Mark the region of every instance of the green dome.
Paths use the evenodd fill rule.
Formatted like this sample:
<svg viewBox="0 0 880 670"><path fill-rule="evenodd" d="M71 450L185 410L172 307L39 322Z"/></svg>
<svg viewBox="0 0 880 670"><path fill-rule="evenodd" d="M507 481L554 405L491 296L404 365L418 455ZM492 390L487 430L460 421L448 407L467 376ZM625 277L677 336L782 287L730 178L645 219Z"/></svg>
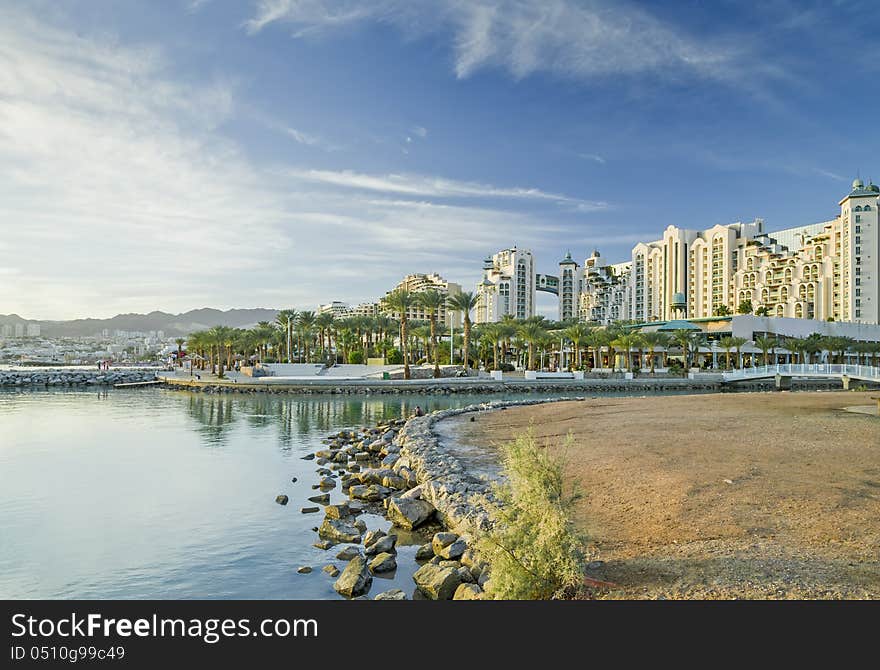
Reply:
<svg viewBox="0 0 880 670"><path fill-rule="evenodd" d="M686 298L683 292L677 292L673 294L671 304L673 307L682 306L686 306Z"/></svg>
<svg viewBox="0 0 880 670"><path fill-rule="evenodd" d="M863 183L859 178L856 178L852 183L852 189L855 190L862 188L864 184Z"/></svg>

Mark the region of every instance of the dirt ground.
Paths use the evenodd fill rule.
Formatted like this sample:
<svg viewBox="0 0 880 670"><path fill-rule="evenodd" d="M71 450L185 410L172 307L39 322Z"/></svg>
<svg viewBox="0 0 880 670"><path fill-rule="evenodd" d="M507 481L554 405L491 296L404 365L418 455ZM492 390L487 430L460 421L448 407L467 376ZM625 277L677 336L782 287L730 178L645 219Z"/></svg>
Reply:
<svg viewBox="0 0 880 670"><path fill-rule="evenodd" d="M495 446L532 427L540 443L551 445L565 457L566 470L583 494L574 519L587 536L593 565L590 575L617 585L595 593L601 598L880 598L880 418L876 414L876 392L747 393L637 398L605 398L513 408L483 414L458 426L461 439ZM567 449L558 448L570 432L573 440ZM862 406L862 414L843 410L846 406Z"/></svg>

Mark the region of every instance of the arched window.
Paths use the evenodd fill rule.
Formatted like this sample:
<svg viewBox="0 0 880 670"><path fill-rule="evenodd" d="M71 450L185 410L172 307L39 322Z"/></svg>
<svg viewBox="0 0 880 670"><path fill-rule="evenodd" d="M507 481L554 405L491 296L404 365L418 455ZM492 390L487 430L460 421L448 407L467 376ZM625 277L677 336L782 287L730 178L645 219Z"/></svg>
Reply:
<svg viewBox="0 0 880 670"><path fill-rule="evenodd" d="M765 288L765 289L762 290L762 303L766 303L769 302L769 290Z"/></svg>
<svg viewBox="0 0 880 670"><path fill-rule="evenodd" d="M785 282L789 284L792 280L793 274L792 275L792 270L789 266L789 268L786 268L784 275L785 275Z"/></svg>
<svg viewBox="0 0 880 670"><path fill-rule="evenodd" d="M753 257L749 257L747 261L747 269L750 270L754 270L754 259Z"/></svg>
<svg viewBox="0 0 880 670"><path fill-rule="evenodd" d="M817 245L814 249L815 258L816 262L822 260L822 247Z"/></svg>
<svg viewBox="0 0 880 670"><path fill-rule="evenodd" d="M789 295L789 291L787 286L782 286L780 290L780 296L782 301L786 301L788 299Z"/></svg>
<svg viewBox="0 0 880 670"><path fill-rule="evenodd" d="M808 300L813 300L815 296L815 288L813 284L809 284L807 287L807 296Z"/></svg>
<svg viewBox="0 0 880 670"><path fill-rule="evenodd" d="M853 211L858 212L862 211L862 207L860 206L856 206Z"/></svg>
<svg viewBox="0 0 880 670"><path fill-rule="evenodd" d="M807 294L807 287L805 284L801 284L799 288L799 298L802 300L806 298Z"/></svg>
<svg viewBox="0 0 880 670"><path fill-rule="evenodd" d="M803 308L802 304L798 303L795 307L795 318L803 318Z"/></svg>
<svg viewBox="0 0 880 670"><path fill-rule="evenodd" d="M779 304L776 309L776 316L779 317L785 316L784 315L783 305Z"/></svg>
<svg viewBox="0 0 880 670"><path fill-rule="evenodd" d="M865 205L863 209L865 211L871 211L871 206L869 205Z"/></svg>

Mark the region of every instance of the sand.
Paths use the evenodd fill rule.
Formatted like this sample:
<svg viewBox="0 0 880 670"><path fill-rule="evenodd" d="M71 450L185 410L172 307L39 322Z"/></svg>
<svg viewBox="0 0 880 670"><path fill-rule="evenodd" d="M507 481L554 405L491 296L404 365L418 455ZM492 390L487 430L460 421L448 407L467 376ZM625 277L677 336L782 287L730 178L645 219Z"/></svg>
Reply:
<svg viewBox="0 0 880 670"><path fill-rule="evenodd" d="M880 598L880 416L848 411L844 407L876 407L875 392L748 393L636 398L603 398L516 408L480 414L474 422L460 420L456 429L461 441L484 444L489 450L532 426L539 442L548 444L565 459L567 474L583 493L573 520L586 535L591 560L603 562L589 573L594 577L615 583L615 588L597 590L595 598ZM569 433L573 436L568 448L560 447Z"/></svg>

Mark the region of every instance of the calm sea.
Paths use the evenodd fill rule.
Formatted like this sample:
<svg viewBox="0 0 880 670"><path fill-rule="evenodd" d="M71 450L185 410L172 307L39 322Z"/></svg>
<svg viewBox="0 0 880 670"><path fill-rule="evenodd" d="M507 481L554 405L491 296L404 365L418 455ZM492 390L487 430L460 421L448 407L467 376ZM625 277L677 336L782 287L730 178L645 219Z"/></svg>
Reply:
<svg viewBox="0 0 880 670"><path fill-rule="evenodd" d="M488 398L462 395L430 398L407 396L217 396L152 389L98 391L0 391L0 598L184 599L189 598L308 599L337 598L331 578L320 570L329 563L345 566L334 558L339 548L325 551L312 547L322 515L299 513L317 480L315 463L300 457L321 447L321 439L330 433L408 414L418 403L430 410L472 404ZM416 538L399 549L397 572L386 578L375 578L370 595L398 586L411 593ZM369 528L388 528L382 517L367 516ZM283 493L291 497L287 507L274 503L275 496ZM311 575L296 574L297 567L313 566ZM338 489L331 492L332 503L344 499Z"/></svg>

